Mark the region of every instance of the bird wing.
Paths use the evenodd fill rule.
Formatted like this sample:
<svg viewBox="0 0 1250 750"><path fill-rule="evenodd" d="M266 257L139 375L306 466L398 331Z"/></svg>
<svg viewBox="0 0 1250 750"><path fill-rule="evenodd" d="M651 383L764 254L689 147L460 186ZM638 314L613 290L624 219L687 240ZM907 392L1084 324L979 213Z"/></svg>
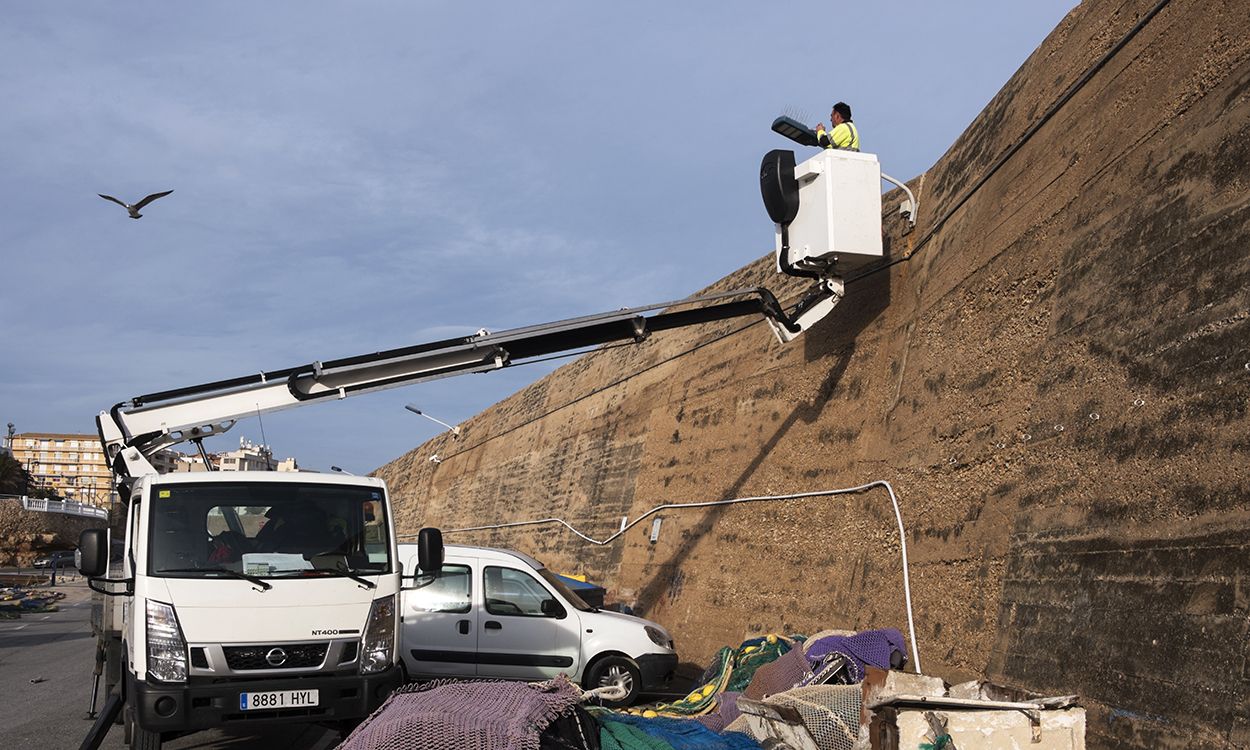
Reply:
<svg viewBox="0 0 1250 750"><path fill-rule="evenodd" d="M152 194L147 196L135 204L134 208L141 209L150 203L155 200L171 194L173 190Z"/></svg>
<svg viewBox="0 0 1250 750"><path fill-rule="evenodd" d="M97 194L102 198L113 202L124 207L125 208L129 209L130 207L122 201L114 197L107 195L101 194Z"/></svg>

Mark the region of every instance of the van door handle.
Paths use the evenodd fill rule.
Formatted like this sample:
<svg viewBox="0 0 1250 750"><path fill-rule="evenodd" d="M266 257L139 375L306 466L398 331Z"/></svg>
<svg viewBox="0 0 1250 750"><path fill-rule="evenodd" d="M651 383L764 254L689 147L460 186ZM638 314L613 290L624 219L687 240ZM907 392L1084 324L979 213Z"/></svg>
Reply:
<svg viewBox="0 0 1250 750"><path fill-rule="evenodd" d="M501 630L502 626L500 622L494 621L486 621L484 625L485 629L496 630Z"/></svg>
<svg viewBox="0 0 1250 750"><path fill-rule="evenodd" d="M462 619L457 622L457 629L459 633L465 635L469 634L470 630L470 620Z"/></svg>

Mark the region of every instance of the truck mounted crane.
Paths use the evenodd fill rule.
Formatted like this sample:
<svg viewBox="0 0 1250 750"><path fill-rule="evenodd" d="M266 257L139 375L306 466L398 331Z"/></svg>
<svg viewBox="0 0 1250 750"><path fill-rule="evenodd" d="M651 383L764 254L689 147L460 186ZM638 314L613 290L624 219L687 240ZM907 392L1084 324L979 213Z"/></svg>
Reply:
<svg viewBox="0 0 1250 750"><path fill-rule="evenodd" d="M96 680L104 676L106 701L81 748L97 748L120 715L130 747L157 750L165 739L208 728L277 721L346 725L368 716L402 679L398 658L397 602L402 575L387 489L381 479L334 474L261 472L159 473L153 458L160 450L191 441L204 455L203 438L224 433L245 417L463 374L487 372L553 355L619 342L641 342L656 332L761 314L781 342L791 341L829 314L844 293L840 272L881 258L879 170L874 155L823 152L796 169L792 153L774 151L761 167L761 187L767 209L777 226L776 270L813 280L812 288L789 311L764 287L711 294L492 333L484 329L467 336L284 368L132 397L98 414L96 426L126 514L124 542L111 542L106 529L87 530L80 539L80 568L99 598L92 612L97 641Z"/></svg>

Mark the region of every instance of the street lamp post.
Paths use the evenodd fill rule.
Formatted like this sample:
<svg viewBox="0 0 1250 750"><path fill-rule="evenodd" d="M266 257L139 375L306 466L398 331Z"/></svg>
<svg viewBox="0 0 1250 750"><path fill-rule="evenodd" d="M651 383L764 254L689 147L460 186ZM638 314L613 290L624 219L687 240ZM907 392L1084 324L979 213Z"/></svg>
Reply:
<svg viewBox="0 0 1250 750"><path fill-rule="evenodd" d="M30 479L34 482L36 490L41 489L42 483L39 473L40 461L32 458L29 463L29 467L28 472Z"/></svg>

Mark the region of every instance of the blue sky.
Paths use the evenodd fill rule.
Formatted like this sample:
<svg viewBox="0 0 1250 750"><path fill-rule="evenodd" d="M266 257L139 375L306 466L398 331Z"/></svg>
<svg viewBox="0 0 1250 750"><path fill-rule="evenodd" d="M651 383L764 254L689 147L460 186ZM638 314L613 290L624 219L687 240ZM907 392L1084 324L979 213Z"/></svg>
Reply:
<svg viewBox="0 0 1250 750"><path fill-rule="evenodd" d="M13 421L19 431L93 432L96 412L137 394L490 329L495 330L685 296L770 251L773 231L758 196L757 169L763 152L789 144L768 129L783 111L826 120L832 101L850 102L866 149L878 153L885 172L906 180L930 167L1075 3L1033 2L766 3L432 3L404 2L28 3L7 5L0 36L0 283L4 304L0 341L0 422ZM449 423L465 419L555 368L555 363L452 379L264 416L264 435L279 457L295 455L304 466L368 472L434 435L441 428L402 409L410 401ZM95 193L134 200L170 188L174 194L150 205L138 222ZM261 425L252 418L208 446L228 450L242 437L261 440Z"/></svg>

